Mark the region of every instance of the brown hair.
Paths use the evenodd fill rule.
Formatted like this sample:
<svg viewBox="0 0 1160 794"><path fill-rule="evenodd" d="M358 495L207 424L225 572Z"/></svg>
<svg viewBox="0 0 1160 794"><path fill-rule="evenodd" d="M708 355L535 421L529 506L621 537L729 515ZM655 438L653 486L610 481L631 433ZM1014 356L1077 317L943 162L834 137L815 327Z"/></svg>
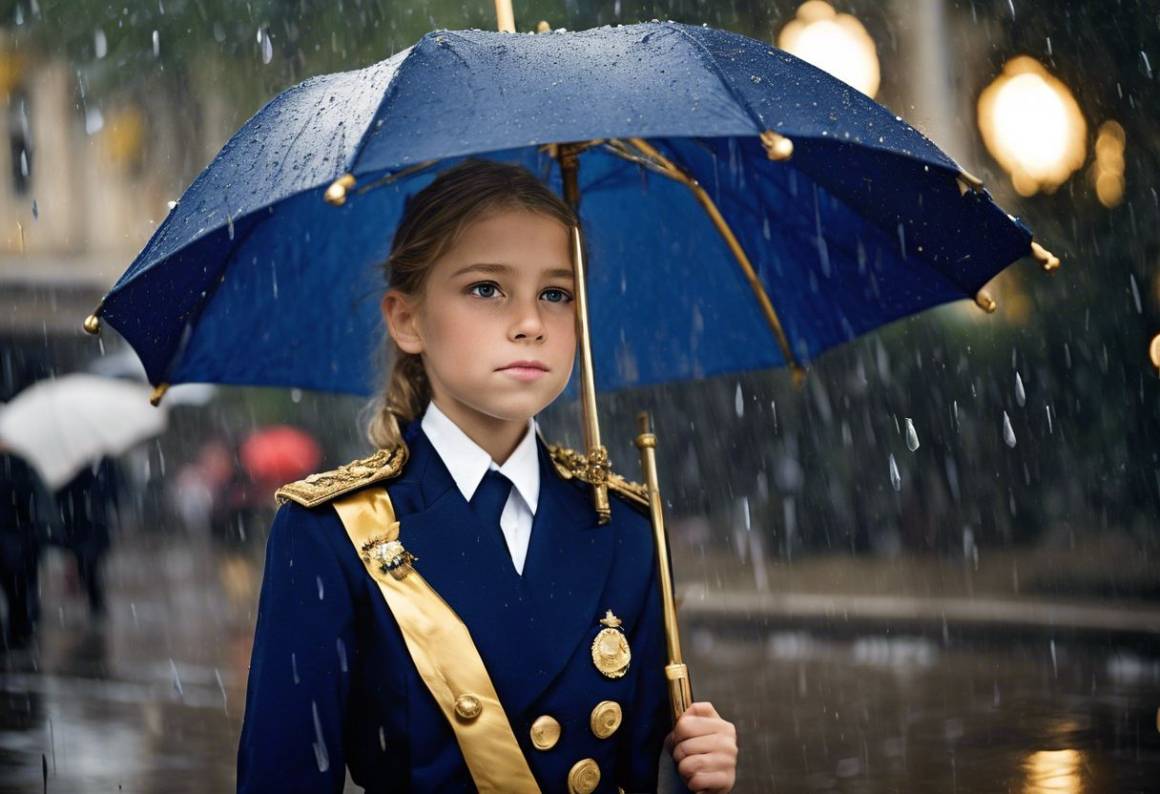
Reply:
<svg viewBox="0 0 1160 794"><path fill-rule="evenodd" d="M388 259L382 265L387 286L411 296L420 297L431 267L452 245L468 225L495 211L507 209L517 209L543 214L569 227L577 223L576 215L566 203L523 166L469 159L443 172L429 185L408 199L394 237ZM367 429L369 440L378 448L392 448L402 443L401 425L418 418L433 395L421 356L403 352L387 334L378 358L379 363L390 359L389 370L371 406L371 416Z"/></svg>

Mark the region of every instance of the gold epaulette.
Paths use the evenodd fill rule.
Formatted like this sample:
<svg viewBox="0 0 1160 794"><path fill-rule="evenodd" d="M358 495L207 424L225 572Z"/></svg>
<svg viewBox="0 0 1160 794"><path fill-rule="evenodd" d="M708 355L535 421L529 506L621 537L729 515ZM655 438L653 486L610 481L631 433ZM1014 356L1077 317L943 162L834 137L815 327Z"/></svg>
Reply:
<svg viewBox="0 0 1160 794"><path fill-rule="evenodd" d="M342 495L355 491L368 485L395 477L400 473L407 459L408 449L404 444L392 449L383 449L366 458L359 459L333 470L312 474L301 480L281 486L274 496L279 505L291 501L309 508L324 504Z"/></svg>
<svg viewBox="0 0 1160 794"><path fill-rule="evenodd" d="M562 479L576 479L589 484L595 484L603 473L590 465L587 456L578 451L556 445L547 445L555 469ZM628 480L615 472L608 472L606 482L609 490L621 496L635 506L647 510L649 506L649 499L646 485Z"/></svg>

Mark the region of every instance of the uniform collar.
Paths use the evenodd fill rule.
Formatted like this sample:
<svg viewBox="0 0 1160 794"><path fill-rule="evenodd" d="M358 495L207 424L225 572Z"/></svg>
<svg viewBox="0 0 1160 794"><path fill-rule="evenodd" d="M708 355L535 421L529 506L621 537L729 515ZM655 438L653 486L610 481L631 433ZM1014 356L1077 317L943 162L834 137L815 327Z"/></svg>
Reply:
<svg viewBox="0 0 1160 794"><path fill-rule="evenodd" d="M538 429L534 419L530 418L523 438L503 465L495 464L490 455L465 434L434 402L430 402L421 422L421 428L445 466L466 501L470 501L487 471L495 468L509 479L534 516L538 505L540 488L540 470L536 440Z"/></svg>

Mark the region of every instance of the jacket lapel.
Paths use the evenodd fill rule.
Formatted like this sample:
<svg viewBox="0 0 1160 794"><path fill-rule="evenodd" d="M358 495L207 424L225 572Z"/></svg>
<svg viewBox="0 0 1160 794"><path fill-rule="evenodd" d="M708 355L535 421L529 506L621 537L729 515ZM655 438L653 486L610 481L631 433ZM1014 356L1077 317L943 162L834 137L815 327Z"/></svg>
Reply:
<svg viewBox="0 0 1160 794"><path fill-rule="evenodd" d="M588 489L561 480L551 463L546 449L538 443L541 472L541 488L523 580L524 589L531 601L533 642L539 645L542 668L526 684L519 700L524 708L531 705L553 681L576 652L579 645L588 640L592 628L603 609L600 602L610 571L614 552L611 527L598 525Z"/></svg>
<svg viewBox="0 0 1160 794"><path fill-rule="evenodd" d="M400 542L418 558L414 566L466 624L510 717L523 713L545 691L588 635L601 609L599 599L610 571L613 553L611 528L598 526L587 491L561 480L550 463L546 449L538 443L541 478L540 496L523 576L516 575L505 541L497 528L483 528L416 421L407 432L410 457L405 470L390 492L400 521Z"/></svg>
<svg viewBox="0 0 1160 794"><path fill-rule="evenodd" d="M467 627L502 701L508 705L524 686L529 665L541 666L525 645L531 615L528 601L498 528L483 528L425 435L420 431L407 433L411 459L392 495L400 523L400 540L405 548L417 557L414 567L451 607ZM393 494L400 491L399 501Z"/></svg>

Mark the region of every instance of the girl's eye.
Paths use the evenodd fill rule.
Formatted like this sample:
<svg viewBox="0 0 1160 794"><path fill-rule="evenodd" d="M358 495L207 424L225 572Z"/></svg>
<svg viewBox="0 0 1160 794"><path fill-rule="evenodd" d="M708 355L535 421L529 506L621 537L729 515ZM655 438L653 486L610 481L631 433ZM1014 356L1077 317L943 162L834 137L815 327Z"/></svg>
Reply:
<svg viewBox="0 0 1160 794"><path fill-rule="evenodd" d="M550 288L545 290L541 293L541 297L551 302L560 303L570 302L573 298L567 291L557 288Z"/></svg>
<svg viewBox="0 0 1160 794"><path fill-rule="evenodd" d="M497 296L499 293L497 285L490 283L479 283L469 287L469 294L484 298L491 298Z"/></svg>

